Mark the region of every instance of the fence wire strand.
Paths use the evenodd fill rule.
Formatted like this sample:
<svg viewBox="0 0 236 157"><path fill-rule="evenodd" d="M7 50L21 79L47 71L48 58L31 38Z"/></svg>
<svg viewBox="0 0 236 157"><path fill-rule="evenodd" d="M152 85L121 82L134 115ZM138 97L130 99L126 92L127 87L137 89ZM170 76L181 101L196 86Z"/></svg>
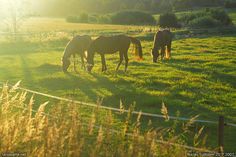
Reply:
<svg viewBox="0 0 236 157"><path fill-rule="evenodd" d="M156 140L157 143L173 146L184 148L188 150L192 150L192 151L208 153L214 153L212 154L216 153L216 152L209 150L201 148L198 148L186 145L175 143L167 141L161 140ZM43 112L41 112L41 114L48 117L48 118L55 119L60 119L59 117L50 115L50 114ZM29 109L25 107L22 107L14 105L12 106L20 109L22 109L29 110ZM112 133L120 133L120 131L113 129L111 129ZM89 127L89 124L87 123L80 123L82 126ZM134 136L130 133L125 133L126 136L132 137ZM94 128L99 129L100 129L100 126L96 125L94 125ZM30 110L34 113L36 113L39 111L35 110ZM143 136L139 135L140 138L143 138ZM104 126L100 125L103 127L106 127Z"/></svg>
<svg viewBox="0 0 236 157"><path fill-rule="evenodd" d="M63 101L66 102L70 102L70 103L82 105L92 107L96 107L99 105L92 103L88 103L80 101L74 100L69 99L60 97L58 96L54 96L49 94L43 93L36 91L25 88L20 87L18 86L17 88L24 91L34 94L50 98L57 100ZM169 119L174 120L186 121L193 120L194 122L203 123L214 124L218 124L218 121L203 120L199 119L194 119L194 120L190 118L183 117L169 116ZM164 115L158 114L148 113L144 112L140 111L133 111L132 114L139 115L140 113L141 112L141 116L151 117L156 118L163 118L164 120L165 116ZM129 113L130 111L128 110L117 108L100 105L98 106L102 109L105 109L117 112L122 112ZM232 123L225 123L225 125L229 126L236 127L236 124ZM4 83L0 82L0 84L4 85ZM7 85L12 87L12 85L7 84Z"/></svg>

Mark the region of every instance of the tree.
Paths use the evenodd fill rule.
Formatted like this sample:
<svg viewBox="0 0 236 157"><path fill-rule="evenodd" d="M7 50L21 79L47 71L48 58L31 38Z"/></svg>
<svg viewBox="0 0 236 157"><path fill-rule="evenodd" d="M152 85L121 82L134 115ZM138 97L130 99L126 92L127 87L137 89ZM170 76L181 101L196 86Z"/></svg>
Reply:
<svg viewBox="0 0 236 157"><path fill-rule="evenodd" d="M80 22L84 23L88 23L88 21L89 17L87 13L81 13L79 16L79 18Z"/></svg>
<svg viewBox="0 0 236 157"><path fill-rule="evenodd" d="M134 10L145 10L145 4L142 2L138 2L136 3L134 8L136 9Z"/></svg>
<svg viewBox="0 0 236 157"><path fill-rule="evenodd" d="M158 7L158 11L163 12L171 12L172 10L172 4L171 0L161 0L159 3Z"/></svg>
<svg viewBox="0 0 236 157"><path fill-rule="evenodd" d="M29 8L30 3L26 0L7 0L9 1L5 1L3 6L4 12L4 22L7 26L10 32L14 33L15 34L19 31L20 27L25 19L29 16L30 9Z"/></svg>
<svg viewBox="0 0 236 157"><path fill-rule="evenodd" d="M173 13L163 13L165 14L161 14L159 18L158 24L162 27L164 28L166 27L170 27L168 28L172 27L176 28L180 27L180 26L177 19L176 15Z"/></svg>

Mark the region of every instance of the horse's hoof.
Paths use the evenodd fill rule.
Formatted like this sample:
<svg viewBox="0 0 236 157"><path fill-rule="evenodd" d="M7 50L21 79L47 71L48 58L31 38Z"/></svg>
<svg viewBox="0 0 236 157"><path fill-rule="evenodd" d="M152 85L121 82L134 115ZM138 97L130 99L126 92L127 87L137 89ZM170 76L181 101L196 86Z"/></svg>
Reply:
<svg viewBox="0 0 236 157"><path fill-rule="evenodd" d="M63 70L63 73L68 74L69 72L67 70Z"/></svg>

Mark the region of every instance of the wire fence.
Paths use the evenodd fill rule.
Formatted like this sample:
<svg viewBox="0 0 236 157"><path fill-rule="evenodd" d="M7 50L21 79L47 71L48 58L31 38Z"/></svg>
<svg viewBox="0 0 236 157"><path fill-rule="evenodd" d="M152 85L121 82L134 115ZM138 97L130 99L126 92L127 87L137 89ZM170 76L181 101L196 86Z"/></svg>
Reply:
<svg viewBox="0 0 236 157"><path fill-rule="evenodd" d="M99 105L101 104L88 103L80 101L73 100L56 96L51 95L49 94L43 93L25 88L20 87L18 82L16 85L5 84L1 82L0 81L1 86L6 85L16 89L17 91L17 89L30 93L37 95L43 96L49 98L51 98L57 100L85 106L92 107L98 107L102 109L118 112L129 113L131 112L128 110L117 108L105 106ZM199 152L216 153L216 152L204 149L192 147L192 146L183 145L176 143L172 143L168 141L158 140L156 141L159 143L164 144L181 147L186 149L195 151ZM218 121L214 121L195 119L191 118L181 117L169 116L169 119L174 120L184 121L188 121L192 120L194 122L219 125ZM160 118L164 119L167 118L163 115L150 113L143 112L133 111L130 113L141 116L145 116L155 118ZM50 118L58 119L58 117L52 116L47 113L41 113ZM236 124L232 123L225 123L224 125L235 127L236 127ZM114 133L116 133L120 132L114 129L113 130ZM132 134L130 133L125 134L128 136L132 136ZM95 128L100 128L100 126L95 126ZM37 112L36 110L32 110L32 112ZM86 126L89 125L85 123L84 125Z"/></svg>
<svg viewBox="0 0 236 157"><path fill-rule="evenodd" d="M206 149L193 147L191 146L175 143L167 141L161 140L156 140L157 143L173 146L180 147L185 149L194 151L198 152L211 153L215 154L216 152ZM43 112L40 113L45 116L46 116L51 119L56 119L54 120L60 119L59 117L50 115L50 114ZM120 132L120 131L113 129L111 129L109 128L113 134L119 134ZM29 108L17 106L16 105L12 105L15 107L21 109L29 110ZM85 127L89 127L89 124L87 123L80 123L81 125ZM126 136L133 137L132 133L125 133ZM100 126L96 125L92 126L97 129L100 129ZM31 109L33 110L30 110L34 113L39 113L37 112L39 111ZM139 138L144 138L141 136L139 136ZM101 126L104 127L106 126Z"/></svg>
<svg viewBox="0 0 236 157"><path fill-rule="evenodd" d="M32 90L25 88L20 87L18 86L17 88L24 91L34 94L50 98L57 100L71 103L81 105L92 107L96 107L99 105L97 104L84 102L61 97L48 94ZM193 120L194 122L201 123L213 124L217 125L218 123L218 121L212 121L208 120L196 119L188 118L184 117L168 116L170 120L188 121ZM150 113L139 111L133 111L132 114L144 116L149 117L156 118L160 118L165 119L166 117L166 116L159 114ZM105 109L117 112L122 112L129 113L130 111L128 110L117 108L100 105L98 106L102 109ZM227 123L224 124L228 126L236 127L236 124L227 122ZM3 84L1 81L0 84L4 85ZM11 85L7 84L10 86L13 86Z"/></svg>

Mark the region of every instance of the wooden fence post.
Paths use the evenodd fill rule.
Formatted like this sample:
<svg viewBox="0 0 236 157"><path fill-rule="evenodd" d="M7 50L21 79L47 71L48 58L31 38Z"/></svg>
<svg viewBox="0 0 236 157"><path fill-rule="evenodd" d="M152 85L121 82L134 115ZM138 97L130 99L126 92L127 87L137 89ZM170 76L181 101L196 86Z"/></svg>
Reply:
<svg viewBox="0 0 236 157"><path fill-rule="evenodd" d="M218 139L219 153L223 153L224 149L224 117L222 116L219 117L218 132Z"/></svg>

